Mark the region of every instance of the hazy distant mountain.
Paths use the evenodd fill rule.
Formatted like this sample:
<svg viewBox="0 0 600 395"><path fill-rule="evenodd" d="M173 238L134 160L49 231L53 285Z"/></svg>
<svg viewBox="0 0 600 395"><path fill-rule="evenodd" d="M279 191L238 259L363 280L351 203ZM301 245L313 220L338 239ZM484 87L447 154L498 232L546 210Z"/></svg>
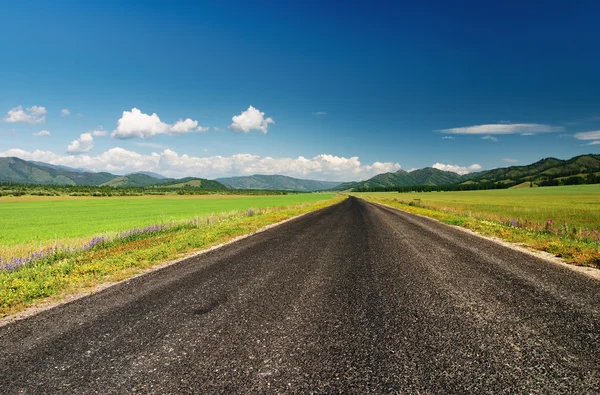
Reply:
<svg viewBox="0 0 600 395"><path fill-rule="evenodd" d="M33 161L28 161L31 163L36 164L47 167L69 171L74 172L83 173L87 172L89 173L93 173L92 171L82 168L74 168L66 166L60 165L55 165L43 162Z"/></svg>
<svg viewBox="0 0 600 395"><path fill-rule="evenodd" d="M217 178L216 180L235 189L251 189L274 190L307 191L316 191L332 189L340 184L340 182L335 182L311 180L299 179L281 175L253 175L251 176L246 176L222 178Z"/></svg>

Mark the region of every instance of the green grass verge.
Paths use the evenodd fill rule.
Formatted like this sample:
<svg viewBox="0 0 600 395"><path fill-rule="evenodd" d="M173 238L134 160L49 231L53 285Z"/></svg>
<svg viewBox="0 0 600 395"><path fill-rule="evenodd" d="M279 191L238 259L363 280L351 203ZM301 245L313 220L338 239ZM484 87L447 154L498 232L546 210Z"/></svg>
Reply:
<svg viewBox="0 0 600 395"><path fill-rule="evenodd" d="M163 262L181 257L196 251L205 249L289 218L338 203L346 197L331 194L328 199L285 207L253 209L252 215L245 211L210 216L201 218L192 225L187 223L154 233L138 235L129 238L101 244L90 250L78 254L61 253L11 271L0 271L0 317L15 313L42 301L51 300L105 283L125 279Z"/></svg>
<svg viewBox="0 0 600 395"><path fill-rule="evenodd" d="M216 213L253 208L258 209L287 206L330 199L335 194L314 193L312 194L295 194L275 196L235 196L231 195L215 196L156 196L99 198L87 197L80 198L66 197L23 197L10 199L6 198L0 199L0 258L7 259L28 254L28 253L56 245L80 246L92 237L102 234L110 235L123 230L150 225L168 223Z"/></svg>
<svg viewBox="0 0 600 395"><path fill-rule="evenodd" d="M572 264L600 268L600 245L593 233L588 237L582 237L580 233L572 232L578 228L568 228L563 231L559 229L547 229L543 227L527 225L536 225L531 222L510 222L498 221L493 214L486 220L484 212L478 212L476 217L470 210L459 211L456 206L447 211L435 206L431 207L421 201L399 199L388 196L377 196L373 194L363 194L362 198L368 201L388 205L410 213L426 216L447 224L459 226L469 229L486 236L496 237L506 241L515 243L551 253ZM395 193L396 198L403 195Z"/></svg>

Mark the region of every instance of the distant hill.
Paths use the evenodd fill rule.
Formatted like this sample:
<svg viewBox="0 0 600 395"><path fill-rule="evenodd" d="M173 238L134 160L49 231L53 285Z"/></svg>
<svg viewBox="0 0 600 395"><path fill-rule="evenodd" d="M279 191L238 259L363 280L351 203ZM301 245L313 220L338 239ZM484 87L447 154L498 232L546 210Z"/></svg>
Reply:
<svg viewBox="0 0 600 395"><path fill-rule="evenodd" d="M125 175L127 176L134 175L138 174L145 175L158 179L164 179L168 178L158 173L147 171L141 171L139 172L132 173Z"/></svg>
<svg viewBox="0 0 600 395"><path fill-rule="evenodd" d="M192 177L188 177L180 179L163 179L158 188L181 188L192 187L210 190L226 190L230 188L219 181Z"/></svg>
<svg viewBox="0 0 600 395"><path fill-rule="evenodd" d="M370 189L403 186L426 185L432 185L432 186L453 184L461 181L463 177L456 173L429 167L408 172L403 169L393 173L383 173L375 176L365 181L345 183L341 184L333 189L337 190Z"/></svg>
<svg viewBox="0 0 600 395"><path fill-rule="evenodd" d="M281 175L254 175L250 176L246 176L223 178L217 178L216 180L235 189L251 189L274 190L305 191L308 192L332 189L340 184L340 182L335 182L299 179Z"/></svg>
<svg viewBox="0 0 600 395"><path fill-rule="evenodd" d="M228 187L216 181L190 177L181 179L166 178L158 175L162 178L154 177L148 174L138 173L121 176L103 172L97 173L77 170L62 166L51 165L28 161L12 157L0 158L0 182L8 182L22 184L72 185L85 185L123 187L148 187L155 186L161 188L180 188L191 187L209 190L226 190ZM153 174L157 173L143 172Z"/></svg>
<svg viewBox="0 0 600 395"><path fill-rule="evenodd" d="M44 184L67 185L99 185L111 180L117 176L107 173L99 173L72 171L58 166L52 167L35 163L12 157L0 158L0 182L8 182L28 184Z"/></svg>

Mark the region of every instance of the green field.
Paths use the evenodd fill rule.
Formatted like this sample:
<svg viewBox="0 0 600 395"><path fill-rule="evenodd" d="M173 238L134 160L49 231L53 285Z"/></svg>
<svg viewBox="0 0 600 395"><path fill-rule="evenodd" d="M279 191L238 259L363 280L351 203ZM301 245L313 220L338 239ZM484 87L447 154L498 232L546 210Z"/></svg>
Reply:
<svg viewBox="0 0 600 395"><path fill-rule="evenodd" d="M56 242L64 243L74 239L86 238L108 232L114 232L154 224L189 219L215 213L262 208L287 206L330 199L334 194L293 194L272 196L180 196L176 195L160 196L93 198L72 198L68 197L52 198L26 198L0 199L0 255L5 257L9 246L26 245L36 247Z"/></svg>
<svg viewBox="0 0 600 395"><path fill-rule="evenodd" d="M600 267L600 185L586 185L475 191L411 193L386 192L378 193L354 193L354 195L370 201L386 204L411 213L428 216L449 224L462 226L488 236L492 236L554 254L574 264Z"/></svg>
<svg viewBox="0 0 600 395"><path fill-rule="evenodd" d="M566 223L570 226L574 226L600 230L600 184L590 185L564 186L554 187L472 191L412 193L385 192L379 193L355 193L356 196L370 197L381 199L397 199L407 202L419 203L423 206L440 210L465 214L486 219L507 222L512 219L522 222L531 222L545 225L548 220L553 220L555 225L562 225Z"/></svg>

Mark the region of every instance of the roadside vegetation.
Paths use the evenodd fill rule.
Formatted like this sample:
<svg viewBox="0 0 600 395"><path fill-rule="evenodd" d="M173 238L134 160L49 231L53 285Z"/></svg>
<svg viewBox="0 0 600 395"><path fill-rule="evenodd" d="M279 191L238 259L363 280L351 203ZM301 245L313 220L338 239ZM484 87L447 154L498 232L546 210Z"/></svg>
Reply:
<svg viewBox="0 0 600 395"><path fill-rule="evenodd" d="M380 193L354 193L354 195L370 201L389 205L411 213L423 215L437 219L444 223L461 226L483 234L551 253L573 264L600 268L600 185L579 185L554 187L480 191L403 193L384 192Z"/></svg>
<svg viewBox="0 0 600 395"><path fill-rule="evenodd" d="M35 196L62 196L79 197L83 196L100 197L139 196L156 195L214 195L218 194L235 195L279 195L296 194L302 192L291 192L287 190L241 190L221 188L222 189L208 189L193 179L184 183L164 185L138 186L91 185L55 185L33 184L21 184L5 182L0 182L0 202L5 198Z"/></svg>
<svg viewBox="0 0 600 395"><path fill-rule="evenodd" d="M54 200L63 204L58 210L42 206L53 201L34 201L14 202L28 205L5 207L11 202L0 202L0 210L4 209L2 215L12 213L15 225L20 221L25 228L30 220L34 224L23 231L15 226L8 233L3 227L0 231L4 233L0 249L0 317L17 312L48 298L59 297L108 282L122 280L160 263L231 240L236 237L253 232L265 226L337 203L346 197L332 194L303 194L299 195L205 199L180 197L176 202L170 202L179 215L161 217L160 206L168 210L169 205L164 198L129 198L134 207L112 199L102 199L115 206L88 206L92 202L99 202L99 199L75 200ZM39 236L54 233L53 220L59 229L78 229L80 225L91 236L71 238L69 243L58 244L50 240L38 241L31 232ZM98 219L103 216L109 219L101 224L114 227L111 232L94 231L94 220L88 216ZM137 219L137 227L122 228ZM10 234L12 245L3 240ZM157 219L155 223L147 224L151 217ZM42 216L45 211L51 218ZM34 229L37 223L42 229ZM55 233L62 240L68 240ZM279 197L279 201L269 200ZM183 220L187 209L188 216Z"/></svg>

